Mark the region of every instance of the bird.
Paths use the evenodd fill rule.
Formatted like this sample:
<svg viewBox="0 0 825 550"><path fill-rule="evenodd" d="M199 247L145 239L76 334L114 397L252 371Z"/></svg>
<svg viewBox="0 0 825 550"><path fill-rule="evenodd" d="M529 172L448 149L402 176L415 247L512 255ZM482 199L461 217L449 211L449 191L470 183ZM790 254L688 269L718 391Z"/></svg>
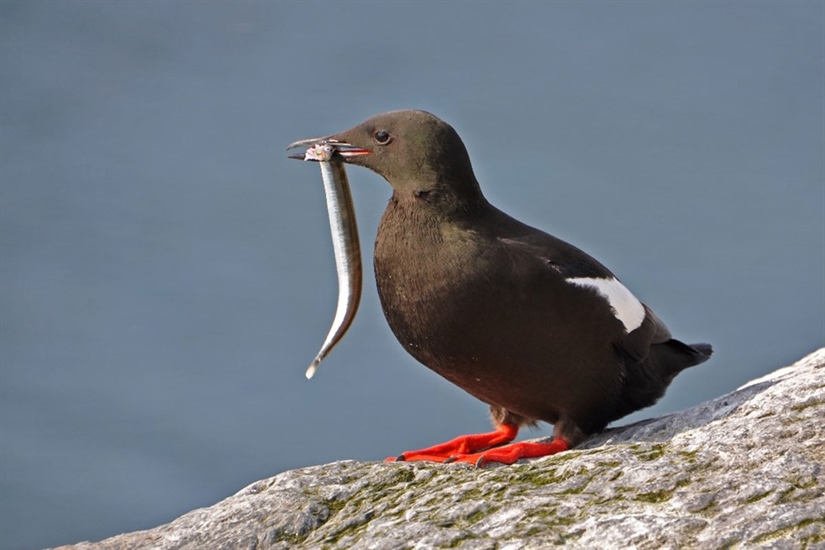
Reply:
<svg viewBox="0 0 825 550"><path fill-rule="evenodd" d="M602 264L575 246L513 218L491 204L483 194L464 143L453 127L427 111L403 110L379 114L344 132L317 139L338 146L340 161L372 170L390 183L392 193L377 230L374 251L375 278L383 314L400 345L420 363L488 405L494 429L488 433L466 435L418 451L406 451L388 461L424 461L469 463L481 466L491 462L510 464L522 459L546 456L571 449L615 420L656 403L679 372L708 360L713 352L711 344L686 344L673 338L665 324ZM523 426L535 427L540 422L553 424L553 440L513 442Z"/></svg>

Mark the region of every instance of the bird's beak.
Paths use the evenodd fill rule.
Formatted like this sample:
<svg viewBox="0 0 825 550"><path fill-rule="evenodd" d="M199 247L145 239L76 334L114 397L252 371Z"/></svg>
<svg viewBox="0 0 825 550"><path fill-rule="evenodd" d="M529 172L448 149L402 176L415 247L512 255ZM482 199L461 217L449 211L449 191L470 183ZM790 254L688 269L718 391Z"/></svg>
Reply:
<svg viewBox="0 0 825 550"><path fill-rule="evenodd" d="M349 159L354 157L372 154L372 151L354 146L354 145L339 140L332 136L327 137L322 137L305 139L294 142L287 147L287 150L301 147L302 148L311 149L318 145L331 145L335 148L334 156L345 162ZM289 158L300 160L319 160L305 153L289 155Z"/></svg>

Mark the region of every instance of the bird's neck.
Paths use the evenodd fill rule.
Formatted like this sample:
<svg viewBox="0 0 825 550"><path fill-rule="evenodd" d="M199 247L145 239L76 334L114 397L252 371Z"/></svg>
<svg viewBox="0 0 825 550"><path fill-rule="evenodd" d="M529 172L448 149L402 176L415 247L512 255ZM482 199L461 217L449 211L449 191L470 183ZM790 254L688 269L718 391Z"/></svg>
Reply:
<svg viewBox="0 0 825 550"><path fill-rule="evenodd" d="M483 195L476 179L471 174L456 180L435 178L424 178L393 185L393 193L388 210L397 210L400 215L418 220L422 223L450 223L482 217L485 211L492 208Z"/></svg>

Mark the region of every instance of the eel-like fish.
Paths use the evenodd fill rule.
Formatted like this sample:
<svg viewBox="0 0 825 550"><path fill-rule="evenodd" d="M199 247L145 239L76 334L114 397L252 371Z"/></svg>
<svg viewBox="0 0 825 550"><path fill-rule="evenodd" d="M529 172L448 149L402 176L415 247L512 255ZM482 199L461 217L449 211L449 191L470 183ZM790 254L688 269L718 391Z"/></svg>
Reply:
<svg viewBox="0 0 825 550"><path fill-rule="evenodd" d="M311 144L303 156L297 155L290 157L319 162L324 186L332 236L334 254L338 279L339 294L335 315L327 336L315 358L306 371L306 378L311 379L322 361L342 338L354 320L360 301L362 289L362 269L360 245L353 202L343 162L333 159L339 150L334 143L321 141ZM310 144L311 140L304 140L292 144L289 148Z"/></svg>

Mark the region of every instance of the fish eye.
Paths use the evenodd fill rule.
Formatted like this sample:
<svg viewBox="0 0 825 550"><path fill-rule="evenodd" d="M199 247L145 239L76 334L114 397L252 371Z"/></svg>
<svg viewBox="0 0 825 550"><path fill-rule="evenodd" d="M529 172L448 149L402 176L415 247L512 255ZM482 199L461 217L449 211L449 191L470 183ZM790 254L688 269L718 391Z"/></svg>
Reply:
<svg viewBox="0 0 825 550"><path fill-rule="evenodd" d="M374 133L374 140L377 144L382 145L387 145L392 140L392 136L388 132L383 130L380 130Z"/></svg>

